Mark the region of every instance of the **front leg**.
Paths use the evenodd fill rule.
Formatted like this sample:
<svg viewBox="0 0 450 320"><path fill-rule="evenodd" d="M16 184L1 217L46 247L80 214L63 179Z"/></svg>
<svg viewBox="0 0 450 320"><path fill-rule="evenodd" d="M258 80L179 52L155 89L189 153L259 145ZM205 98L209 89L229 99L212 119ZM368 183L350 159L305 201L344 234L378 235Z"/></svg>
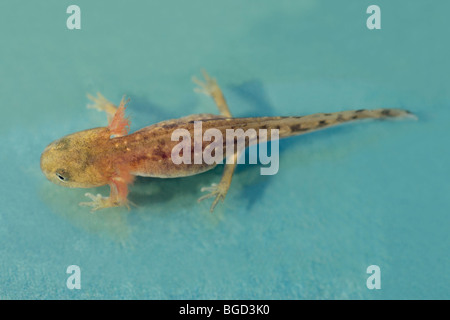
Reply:
<svg viewBox="0 0 450 320"><path fill-rule="evenodd" d="M93 102L95 103L91 104L88 104L87 107L93 109L95 109L99 111L103 111L107 114L108 122L110 124L112 120L118 108L118 107L108 100L100 93L98 92L96 97L93 96L89 94L86 96Z"/></svg>
<svg viewBox="0 0 450 320"><path fill-rule="evenodd" d="M95 103L93 104L88 104L88 108L97 109L98 111L102 111L106 112L108 120L108 127L110 130L112 135L116 137L127 135L130 127L130 123L129 119L125 117L125 113L126 105L129 101L129 99L127 100L123 97L119 106L118 107L108 100L101 94L97 92L97 97L87 94L89 99Z"/></svg>
<svg viewBox="0 0 450 320"><path fill-rule="evenodd" d="M128 191L128 184L132 182L132 175L128 175L124 176L119 176L112 178L109 184L110 188L110 197L104 197L100 194L94 195L90 193L84 194L93 201L89 202L82 202L78 205L84 206L88 206L92 207L91 212L106 208L114 207L125 206L129 209L129 204L135 205L127 199Z"/></svg>

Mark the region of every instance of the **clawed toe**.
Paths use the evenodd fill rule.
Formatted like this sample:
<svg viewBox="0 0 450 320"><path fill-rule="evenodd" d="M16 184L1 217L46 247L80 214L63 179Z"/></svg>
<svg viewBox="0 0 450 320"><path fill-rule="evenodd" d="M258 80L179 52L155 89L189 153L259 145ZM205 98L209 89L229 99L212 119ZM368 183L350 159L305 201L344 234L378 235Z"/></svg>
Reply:
<svg viewBox="0 0 450 320"><path fill-rule="evenodd" d="M91 212L110 207L115 207L120 205L109 197L105 197L101 196L101 194L94 195L90 193L87 193L84 195L92 200L91 202L82 202L78 204L81 206L87 206L92 207Z"/></svg>
<svg viewBox="0 0 450 320"><path fill-rule="evenodd" d="M107 113L108 119L109 120L111 120L117 110L117 107L103 96L101 93L97 93L96 97L89 94L87 96L93 103L94 104L89 104L88 103L87 108L91 109L95 109L99 111L103 111Z"/></svg>
<svg viewBox="0 0 450 320"><path fill-rule="evenodd" d="M195 88L194 87L194 91L198 93L202 93L206 95L211 96L217 91L218 87L217 83L215 79L210 77L205 70L202 70L203 78L204 76L204 81L199 80L198 78L194 77L192 79L193 82L199 86Z"/></svg>
<svg viewBox="0 0 450 320"><path fill-rule="evenodd" d="M211 206L210 211L212 213L219 200L224 201L227 191L228 190L224 190L220 184L218 185L214 183L209 187L205 187L201 188L201 192L209 192L208 194L204 195L198 199L198 203L206 199L212 198L215 197Z"/></svg>
<svg viewBox="0 0 450 320"><path fill-rule="evenodd" d="M87 94L87 97L94 103L92 104L88 104L87 107L92 109L96 109L100 111L103 111L106 105L111 103L100 93L97 93L97 95L96 97L91 95L92 94Z"/></svg>

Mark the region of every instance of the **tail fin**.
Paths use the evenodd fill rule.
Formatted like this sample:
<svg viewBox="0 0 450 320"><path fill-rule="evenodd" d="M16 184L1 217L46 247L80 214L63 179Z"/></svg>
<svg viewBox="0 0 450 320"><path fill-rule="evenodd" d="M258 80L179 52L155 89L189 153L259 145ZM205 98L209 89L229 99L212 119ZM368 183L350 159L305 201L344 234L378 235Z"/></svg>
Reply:
<svg viewBox="0 0 450 320"><path fill-rule="evenodd" d="M279 129L279 138L283 138L310 132L317 130L322 129L341 124L364 119L399 119L404 118L417 119L417 117L409 111L401 109L375 109L373 110L362 109L356 110L328 113L319 113L303 116L279 117L266 117L244 118L234 118L231 126L226 119L211 119L216 126L220 127L224 130L228 128L252 128L256 130L263 129Z"/></svg>
<svg viewBox="0 0 450 320"><path fill-rule="evenodd" d="M361 109L357 110L346 111L331 113L320 113L299 117L289 117L278 120L280 129L280 137L287 137L317 130L353 121L365 119L391 119L398 118L396 119L407 118L417 120L417 117L409 111L401 109L375 109L373 110Z"/></svg>

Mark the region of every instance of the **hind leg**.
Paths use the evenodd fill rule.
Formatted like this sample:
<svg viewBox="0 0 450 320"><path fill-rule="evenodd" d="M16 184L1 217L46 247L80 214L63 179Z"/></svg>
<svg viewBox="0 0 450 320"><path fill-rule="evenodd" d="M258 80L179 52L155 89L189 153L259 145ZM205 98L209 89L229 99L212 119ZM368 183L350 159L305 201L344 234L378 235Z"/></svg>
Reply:
<svg viewBox="0 0 450 320"><path fill-rule="evenodd" d="M221 89L214 78L211 78L205 70L201 70L204 78L204 82L200 80L195 77L192 78L193 82L199 86L193 90L194 91L205 94L213 98L218 108L221 115L232 118L232 116Z"/></svg>
<svg viewBox="0 0 450 320"><path fill-rule="evenodd" d="M232 179L237 163L238 153L234 153L231 160L226 162L222 178L218 184L214 183L209 187L204 187L200 190L203 192L208 191L209 193L199 198L198 202L211 198L214 198L210 210L211 214L219 201L223 202L230 187ZM205 70L202 70L204 81L201 81L194 77L193 81L199 86L193 90L197 92L205 94L212 97L218 108L221 115L227 117L231 118L232 116L221 89L220 88L215 79L210 77Z"/></svg>
<svg viewBox="0 0 450 320"><path fill-rule="evenodd" d="M209 191L209 193L199 198L198 203L206 199L214 198L210 210L211 214L218 203L220 199L223 202L228 191L230 187L232 179L237 163L238 152L232 156L232 163L226 163L222 177L219 184L214 183L209 187L203 187L201 190L202 192Z"/></svg>

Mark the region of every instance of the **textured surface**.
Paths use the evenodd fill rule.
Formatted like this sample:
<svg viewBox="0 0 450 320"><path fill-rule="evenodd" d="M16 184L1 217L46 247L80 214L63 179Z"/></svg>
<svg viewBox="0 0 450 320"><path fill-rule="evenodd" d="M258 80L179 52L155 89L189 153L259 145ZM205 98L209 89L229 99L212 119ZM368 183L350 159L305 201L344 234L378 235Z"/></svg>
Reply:
<svg viewBox="0 0 450 320"><path fill-rule="evenodd" d="M376 1L382 12L382 30L370 31L366 28L366 8L372 3L360 1L157 1L144 5L141 0L112 5L107 1L76 1L82 12L82 31L68 31L65 24L68 1L20 2L3 0L0 5L0 95L2 99L0 194L0 298L161 298L266 298L270 299L335 298L449 298L449 183L448 119L450 115L449 88L448 4L422 1ZM92 214L78 204L87 190L63 188L49 183L39 170L39 155L48 143L66 134L106 124L105 115L86 109L86 93L99 91L117 103L124 93L131 97L129 110L133 131L154 122L193 113L216 112L211 100L193 93L190 77L204 67L219 81L235 116L297 115L363 108L408 108L421 118L418 122L365 122L280 141L280 171L274 176L260 176L258 166L239 166L225 203L218 206L214 215L209 214L209 203L196 204L201 188L219 180L223 167L195 177L171 180L139 179L131 189L131 200L140 206L131 210L115 209ZM366 267L372 264L381 266L382 290L366 289ZM82 290L66 289L66 267L73 264L81 266ZM107 187L93 191L107 194Z"/></svg>

